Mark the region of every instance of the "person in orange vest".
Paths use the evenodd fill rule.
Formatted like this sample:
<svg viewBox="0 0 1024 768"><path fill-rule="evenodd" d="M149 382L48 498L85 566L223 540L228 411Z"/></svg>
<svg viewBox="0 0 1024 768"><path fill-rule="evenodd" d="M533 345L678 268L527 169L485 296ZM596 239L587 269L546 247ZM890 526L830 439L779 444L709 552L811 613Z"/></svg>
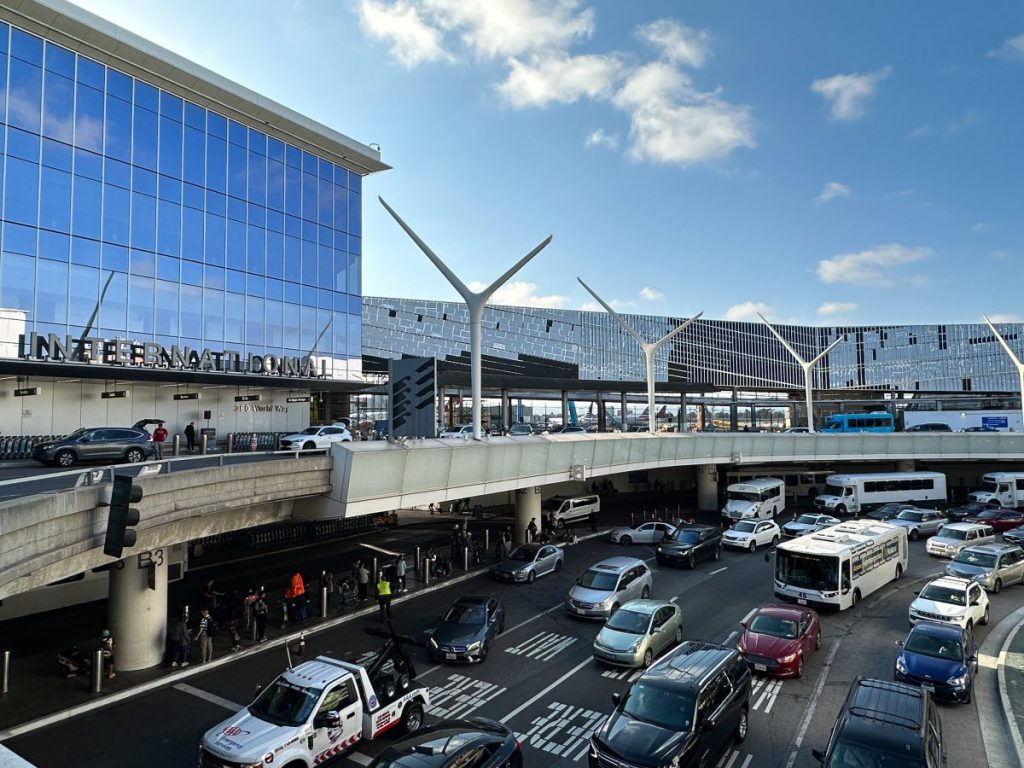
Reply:
<svg viewBox="0 0 1024 768"><path fill-rule="evenodd" d="M298 623L307 620L307 614L304 579L301 572L297 572L291 577L290 590L295 606L295 619Z"/></svg>

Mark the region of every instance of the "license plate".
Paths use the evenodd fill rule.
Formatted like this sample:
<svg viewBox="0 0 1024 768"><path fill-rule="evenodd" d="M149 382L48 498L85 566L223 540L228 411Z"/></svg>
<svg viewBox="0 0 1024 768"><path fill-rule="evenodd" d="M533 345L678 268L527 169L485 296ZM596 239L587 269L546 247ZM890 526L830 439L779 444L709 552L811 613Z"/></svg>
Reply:
<svg viewBox="0 0 1024 768"><path fill-rule="evenodd" d="M798 598L797 603L801 605L807 605L807 600L803 598Z"/></svg>
<svg viewBox="0 0 1024 768"><path fill-rule="evenodd" d="M767 671L767 666L763 664L755 664L754 666L755 670L760 671L762 672Z"/></svg>
<svg viewBox="0 0 1024 768"><path fill-rule="evenodd" d="M456 658L456 654L454 653L446 653L445 656L446 660L455 660Z"/></svg>
<svg viewBox="0 0 1024 768"><path fill-rule="evenodd" d="M576 612L579 614L585 614L586 612L585 610L580 608L576 608Z"/></svg>

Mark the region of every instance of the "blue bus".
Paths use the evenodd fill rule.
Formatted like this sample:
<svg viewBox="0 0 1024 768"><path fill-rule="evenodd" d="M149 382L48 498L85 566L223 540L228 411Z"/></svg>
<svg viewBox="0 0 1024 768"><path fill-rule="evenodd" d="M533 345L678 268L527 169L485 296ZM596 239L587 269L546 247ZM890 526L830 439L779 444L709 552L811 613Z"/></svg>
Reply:
<svg viewBox="0 0 1024 768"><path fill-rule="evenodd" d="M826 418L821 431L832 433L881 432L895 432L894 418L891 414L883 412L849 414L843 413L830 415Z"/></svg>

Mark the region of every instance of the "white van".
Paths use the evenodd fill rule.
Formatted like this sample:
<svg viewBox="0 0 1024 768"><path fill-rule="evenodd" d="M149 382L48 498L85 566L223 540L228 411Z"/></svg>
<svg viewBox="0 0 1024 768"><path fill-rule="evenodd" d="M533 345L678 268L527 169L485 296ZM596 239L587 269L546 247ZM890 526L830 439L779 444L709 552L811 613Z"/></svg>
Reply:
<svg viewBox="0 0 1024 768"><path fill-rule="evenodd" d="M555 496L543 502L542 506L545 524L553 524L555 528L561 528L568 524L590 520L591 515L596 515L600 510L600 498L596 495L585 495L587 496L573 497Z"/></svg>
<svg viewBox="0 0 1024 768"><path fill-rule="evenodd" d="M982 503L993 502L999 503L1004 508L1014 509L1024 506L1024 473L1004 472L986 473L982 478L981 488L969 494L969 500Z"/></svg>
<svg viewBox="0 0 1024 768"><path fill-rule="evenodd" d="M786 495L786 487L783 480L776 478L758 478L739 483L730 484L726 489L727 501L721 513L723 518L730 522L740 519L774 518L785 509Z"/></svg>

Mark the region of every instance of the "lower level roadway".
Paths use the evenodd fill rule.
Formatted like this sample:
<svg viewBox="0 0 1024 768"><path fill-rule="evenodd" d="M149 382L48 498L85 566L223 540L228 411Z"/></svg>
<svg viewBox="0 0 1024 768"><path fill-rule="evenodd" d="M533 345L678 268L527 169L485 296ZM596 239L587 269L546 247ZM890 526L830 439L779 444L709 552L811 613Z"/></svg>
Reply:
<svg viewBox="0 0 1024 768"><path fill-rule="evenodd" d="M483 716L503 721L520 735L526 767L587 765L588 739L612 709L612 693L625 692L638 673L598 666L591 657L591 645L601 625L569 617L562 606L566 592L589 565L608 556L625 554L647 559L654 572L653 597L677 602L682 609L684 638L735 645L741 621L756 605L772 601L772 568L759 553L725 551L720 560L700 563L694 571L657 565L650 546L623 547L596 539L568 548L564 569L527 585L500 584L482 576L393 605L396 627L407 634L423 636L458 595L492 593L506 603L506 627L483 664L437 666L420 647L413 650L420 680L432 688L431 717ZM790 768L815 764L809 750L823 747L851 680L858 674L891 679L898 641L907 635L907 607L917 589L944 564L925 555L923 542L912 542L910 568L902 578L843 613L823 615L823 645L805 664L803 678L780 681L755 676L748 738L720 761L725 768ZM195 672L162 689L13 739L6 745L42 768L73 765L79 768L158 768L194 765L198 741L203 731L252 699L256 684L266 684L287 664L283 649L244 656L228 666ZM940 707L949 766L986 766L979 710L973 705ZM325 652L355 659L379 646L379 641L362 630L377 625L375 614L307 638L305 658ZM335 760L337 766L365 765L394 739L359 744L357 750ZM992 626L1016 608L1024 594L1022 586L992 596ZM991 627L976 629L979 644Z"/></svg>

